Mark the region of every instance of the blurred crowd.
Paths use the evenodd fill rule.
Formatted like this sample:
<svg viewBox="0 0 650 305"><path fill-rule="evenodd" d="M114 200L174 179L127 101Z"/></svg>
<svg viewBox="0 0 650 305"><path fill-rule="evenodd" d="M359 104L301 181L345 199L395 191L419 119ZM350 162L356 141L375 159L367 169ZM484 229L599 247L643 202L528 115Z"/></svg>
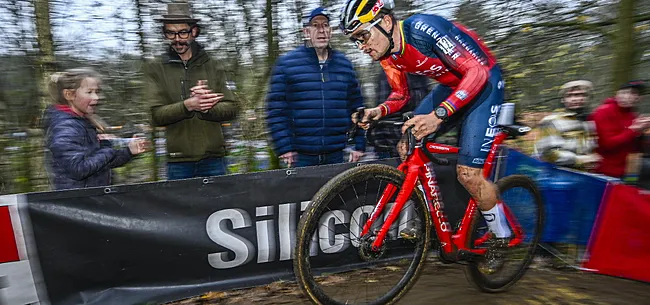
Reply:
<svg viewBox="0 0 650 305"><path fill-rule="evenodd" d="M644 161L644 145L648 140L646 135L650 124L648 115L638 113L636 109L645 93L646 86L643 81L632 81L622 84L614 96L606 99L592 112L586 109L593 87L591 82L584 80L575 80L562 85L560 92L561 107L540 121L534 145L533 155L545 161L559 165L606 175L632 182L648 180L648 166Z"/></svg>
<svg viewBox="0 0 650 305"><path fill-rule="evenodd" d="M398 156L396 146L401 137L400 128L378 130L373 143L369 143L362 128L353 129L352 115L365 104L354 67L344 54L330 47L331 31L328 11L318 7L305 19L303 31L306 44L281 56L274 64L266 100L266 122L274 152L287 167L311 166L367 160L369 147L373 147L375 156L385 158ZM221 124L235 119L239 114L241 107L232 82L227 76L221 63L210 56L196 40L201 33L200 20L193 17L186 2L167 3L167 13L157 20L169 46L163 55L147 63L143 69L146 83L146 95L151 107L152 126L165 128L167 178L172 180L228 174L226 142ZM593 111L585 108L593 92L592 82L585 80L574 80L563 85L559 93L560 107L537 124L531 153L536 157L555 164L623 179L635 183L650 180L650 150L646 150L650 116L638 113L636 109L645 93L646 86L643 81L631 81L621 85L615 96L607 99ZM51 79L50 88L53 104L47 109L44 121L47 171L51 186L55 189L63 189L111 185L111 168L119 167L152 148L150 141L138 134L122 148L114 148L115 139L107 133L101 119L95 115L101 93L101 76L89 69L80 68L55 73ZM408 74L409 99L404 107L392 115L396 117L415 108L433 88L427 76ZM391 100L391 89L385 73L378 78L380 100Z"/></svg>

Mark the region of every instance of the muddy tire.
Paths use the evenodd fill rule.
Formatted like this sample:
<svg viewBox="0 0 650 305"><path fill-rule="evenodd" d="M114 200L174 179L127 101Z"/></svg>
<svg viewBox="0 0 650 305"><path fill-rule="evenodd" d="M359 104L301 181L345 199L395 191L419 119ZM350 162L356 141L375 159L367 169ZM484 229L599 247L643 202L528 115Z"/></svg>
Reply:
<svg viewBox="0 0 650 305"><path fill-rule="evenodd" d="M519 246L515 249L508 248L509 253L505 260L507 264L513 263L512 270L504 269L489 275L484 273L480 267L481 262L470 262L464 267L465 274L469 282L479 290L492 293L505 291L517 282L525 273L534 256L534 253L542 233L544 218L543 204L540 193L534 181L526 175L511 175L498 180L496 184L503 201L513 212L521 224L525 223L525 246ZM470 232L474 232L476 237L484 234L486 226L481 213L476 213L471 225ZM520 198L526 198L528 203L524 205L519 201L515 201L515 190L519 190ZM467 247L473 247L474 238L470 238Z"/></svg>
<svg viewBox="0 0 650 305"><path fill-rule="evenodd" d="M370 182L379 181L377 189L381 189L382 181L400 188L405 178L404 174L393 167L379 164L371 164L352 168L334 177L316 193L300 220L297 231L294 265L294 272L298 283L305 295L317 304L393 304L398 300L410 289L417 279L424 266L430 245L431 223L431 218L422 195L420 191L415 190L411 193L409 204L413 204L414 218L418 216L417 227L420 235L417 241L394 239L389 243L412 244L412 260L404 263L403 268L381 266L379 262L365 261L370 266L364 266L367 271L359 270L349 272L348 276L343 285L356 288L355 297L338 296L338 292L328 292L329 287L323 284L322 276L318 276L318 268L312 264L316 259L314 255L310 255L310 247L319 231L319 222L324 213L330 212L336 201L343 200L342 194L353 188L356 201L361 201L363 185L368 186ZM376 272L381 274L381 270L399 270L403 275L392 274L382 279L395 279L395 285L386 281L387 292L379 292L380 276L359 284L353 282L359 278L359 273L363 274ZM359 206L367 207L366 203L374 207L377 201L372 197ZM359 300L362 293L374 293L378 295ZM359 287L375 280L371 289ZM360 219L357 224L362 227L366 220ZM348 238L353 239L351 232ZM353 220L349 222L352 227ZM320 251L318 255L324 255Z"/></svg>

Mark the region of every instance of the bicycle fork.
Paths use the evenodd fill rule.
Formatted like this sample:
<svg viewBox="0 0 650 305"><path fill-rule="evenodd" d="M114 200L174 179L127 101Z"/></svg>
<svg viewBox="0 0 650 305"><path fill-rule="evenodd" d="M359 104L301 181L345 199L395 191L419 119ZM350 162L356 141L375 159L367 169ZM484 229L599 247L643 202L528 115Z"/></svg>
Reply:
<svg viewBox="0 0 650 305"><path fill-rule="evenodd" d="M418 166L412 166L408 167L405 165L400 165L397 169L403 172L406 170L406 179L398 193L395 203L391 208L375 239L372 244L372 250L377 251L382 245L386 236L402 210L405 204L411 196L412 192L416 185L418 176ZM384 209L397 190L397 186L392 184L388 184L377 204L373 210L369 218L364 225L361 235L362 237L369 233L374 222L381 216Z"/></svg>

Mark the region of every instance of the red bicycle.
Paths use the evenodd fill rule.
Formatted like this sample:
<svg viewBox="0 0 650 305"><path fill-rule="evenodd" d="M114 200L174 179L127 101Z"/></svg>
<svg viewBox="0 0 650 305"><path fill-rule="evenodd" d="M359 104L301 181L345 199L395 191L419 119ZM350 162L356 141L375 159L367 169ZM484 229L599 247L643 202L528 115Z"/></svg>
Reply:
<svg viewBox="0 0 650 305"><path fill-rule="evenodd" d="M522 277L531 261L541 233L544 216L540 194L533 180L524 175L512 175L499 179L496 183L513 236L505 249L492 247L492 237L474 199L470 199L463 217L455 227L450 224L444 210L443 200L432 164L449 165L450 161L433 154L453 154L459 152L457 147L433 143L430 137L417 142L409 129L407 133L409 147L406 160L396 168L381 164L366 164L347 170L332 179L318 191L302 215L297 232L294 262L294 272L301 289L316 304L390 304L396 302L412 287L425 265L432 242L432 225L435 233L439 259L443 262L464 264L465 273L470 283L484 292L497 292L506 290ZM492 170L498 150L505 139L526 134L530 127L504 125L496 136L483 168L483 175L488 178ZM406 118L401 121L380 121L377 123L401 125ZM328 255L334 253L340 254L334 262Z"/></svg>

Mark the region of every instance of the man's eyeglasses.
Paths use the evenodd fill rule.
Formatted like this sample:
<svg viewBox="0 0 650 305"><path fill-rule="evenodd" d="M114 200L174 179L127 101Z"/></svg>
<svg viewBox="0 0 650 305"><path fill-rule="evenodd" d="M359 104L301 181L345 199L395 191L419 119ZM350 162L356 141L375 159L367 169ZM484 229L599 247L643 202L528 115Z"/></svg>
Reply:
<svg viewBox="0 0 650 305"><path fill-rule="evenodd" d="M370 30L382 20L383 19L377 19L377 20L368 25L368 26L358 33L350 36L350 40L358 46L356 47L360 47L363 45L367 44L367 43L371 36L371 34Z"/></svg>
<svg viewBox="0 0 650 305"><path fill-rule="evenodd" d="M175 38L178 34L178 37L182 39L186 39L189 38L191 31L192 30L184 30L176 32L172 31L165 30L164 32L164 36L168 39L175 39Z"/></svg>

